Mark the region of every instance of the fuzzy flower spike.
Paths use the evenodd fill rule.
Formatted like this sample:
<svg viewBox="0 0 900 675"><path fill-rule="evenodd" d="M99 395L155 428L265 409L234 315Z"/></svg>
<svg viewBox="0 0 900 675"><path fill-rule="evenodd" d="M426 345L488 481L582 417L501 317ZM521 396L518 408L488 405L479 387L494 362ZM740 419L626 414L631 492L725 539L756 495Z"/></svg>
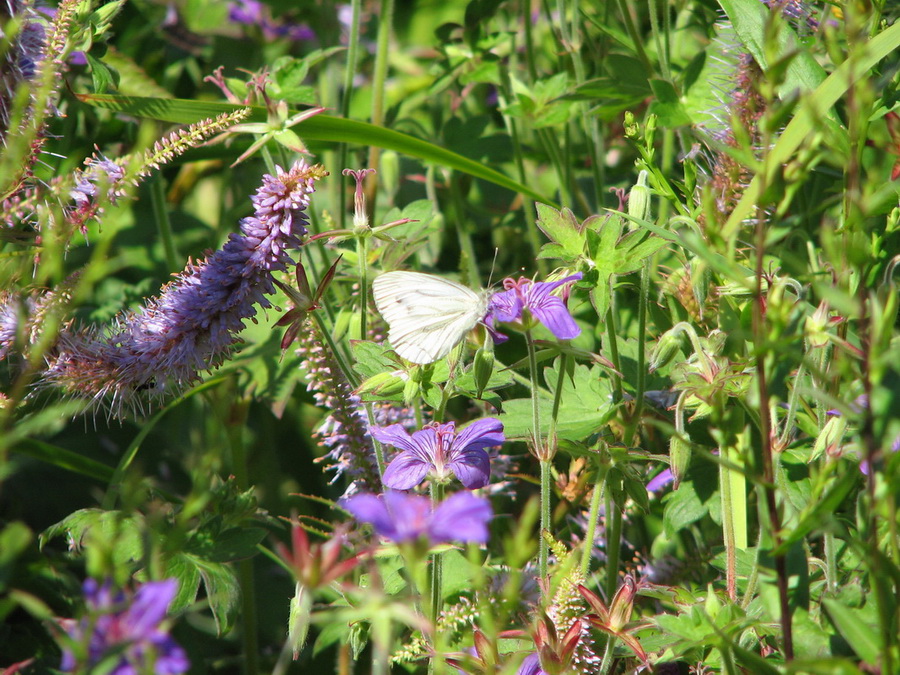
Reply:
<svg viewBox="0 0 900 675"><path fill-rule="evenodd" d="M307 231L307 209L315 181L325 175L324 169L299 161L288 172L279 168L275 176L266 175L253 198L254 214L241 220L242 235L232 234L223 247L206 260L189 266L140 310L121 315L108 333L92 328L64 331L49 361L43 384L61 387L72 395L94 399L95 404L111 396L113 414L121 414L123 407L140 405L138 395L143 391L156 396L180 390L198 378L199 371L217 368L230 353L246 320L256 315L256 306L271 307L266 295L274 293L273 273L285 270L291 261L288 251L300 246Z"/></svg>
<svg viewBox="0 0 900 675"><path fill-rule="evenodd" d="M396 424L385 427L371 427L370 432L374 438L382 443L399 448L402 452L392 460L384 473L383 482L385 486L398 490L407 490L417 485L428 476L440 482L446 482L451 474L455 475L466 488L473 489L484 487L490 480L490 458L485 448L501 445L505 439L501 422L494 418L485 418L474 422L457 434L454 422L430 425L410 435L401 425Z"/></svg>
<svg viewBox="0 0 900 675"><path fill-rule="evenodd" d="M570 314L563 299L553 293L556 289L581 279L582 275L580 272L552 282L538 282L525 278L517 280L510 278L504 280L503 285L506 290L495 294L490 298L488 314L484 321L490 329L495 342L503 342L508 338L494 329L495 323L527 322L532 317L547 327L557 339L563 340L576 338L581 331Z"/></svg>

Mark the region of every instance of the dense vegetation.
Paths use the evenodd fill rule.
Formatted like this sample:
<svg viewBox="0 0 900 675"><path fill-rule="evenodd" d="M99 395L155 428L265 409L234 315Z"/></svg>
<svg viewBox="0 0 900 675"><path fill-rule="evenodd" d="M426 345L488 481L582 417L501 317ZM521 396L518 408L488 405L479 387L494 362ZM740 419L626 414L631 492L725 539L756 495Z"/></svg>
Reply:
<svg viewBox="0 0 900 675"><path fill-rule="evenodd" d="M372 2L61 2L53 8L8 0L3 20L0 181L0 667L6 673L502 673L883 674L900 673L900 340L896 267L900 257L900 24L890 2L767 0Z"/></svg>

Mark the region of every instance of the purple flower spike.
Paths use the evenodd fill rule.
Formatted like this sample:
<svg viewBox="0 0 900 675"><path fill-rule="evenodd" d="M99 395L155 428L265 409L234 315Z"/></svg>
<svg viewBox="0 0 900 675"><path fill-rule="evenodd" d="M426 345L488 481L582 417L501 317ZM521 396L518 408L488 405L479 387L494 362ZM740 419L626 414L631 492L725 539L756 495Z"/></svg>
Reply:
<svg viewBox="0 0 900 675"><path fill-rule="evenodd" d="M188 671L189 663L184 651L160 625L165 620L169 607L178 589L178 582L174 579L144 583L130 599L122 593L113 593L109 582L100 585L94 579L87 579L83 587L89 613L79 621L64 620L64 627L71 640L87 646L87 663L80 663L71 650L64 648L60 670L70 671L96 665L113 654L118 654L118 660L112 668L106 671L113 675L138 675L147 671L151 664L155 673L162 675L176 675Z"/></svg>
<svg viewBox="0 0 900 675"><path fill-rule="evenodd" d="M62 331L43 378L43 386L54 385L99 405L108 400L114 414L120 415L126 405L138 407L148 398L161 398L171 392L177 393L199 379L199 371L215 369L231 354L247 319L254 317L258 307L267 308L272 304L266 296L276 292L272 274L286 270L293 262L289 252L301 246L307 233L308 217L306 213L316 181L326 174L323 168L298 161L288 171L277 167L276 175L266 175L252 200L255 212L241 221L242 235L232 234L223 247L201 262L192 262L154 298L137 310L121 314L110 331L74 327ZM73 193L76 202L91 199L94 182L84 179ZM104 170L112 180L111 166L101 161L90 164L94 170Z"/></svg>
<svg viewBox="0 0 900 675"><path fill-rule="evenodd" d="M517 281L510 278L504 280L505 291L495 294L491 297L486 323L491 329L496 341L503 341L507 338L493 330L494 322L515 322L521 320L526 310L536 319L548 328L557 339L572 339L578 336L581 331L570 314L563 299L551 293L559 287L582 278L582 273L577 273L553 282L536 282L522 277Z"/></svg>
<svg viewBox="0 0 900 675"><path fill-rule="evenodd" d="M474 422L457 434L453 422L430 425L410 435L401 425L396 424L385 427L370 427L370 433L379 442L399 448L403 451L389 464L382 478L385 486L398 490L407 490L417 485L428 476L440 482L446 482L452 472L466 488L473 489L484 487L490 480L490 460L485 448L501 445L505 440L502 423L494 418L485 418Z"/></svg>
<svg viewBox="0 0 900 675"><path fill-rule="evenodd" d="M489 502L468 492L459 492L448 498L432 512L430 500L426 497L390 491L380 497L370 494L362 494L351 497L342 502L342 506L362 522L371 524L377 534L398 543L426 538L431 545L453 541L486 543L488 539L488 523L492 517L492 510Z"/></svg>

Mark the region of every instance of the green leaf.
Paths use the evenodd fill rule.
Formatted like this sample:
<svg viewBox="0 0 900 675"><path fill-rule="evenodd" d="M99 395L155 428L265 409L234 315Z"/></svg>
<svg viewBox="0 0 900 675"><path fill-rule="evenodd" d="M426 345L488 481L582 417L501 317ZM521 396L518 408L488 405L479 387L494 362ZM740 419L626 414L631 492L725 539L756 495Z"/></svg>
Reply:
<svg viewBox="0 0 900 675"><path fill-rule="evenodd" d="M180 553L169 557L166 561L165 576L168 578L175 577L179 583L178 591L169 608L171 613L176 613L189 607L195 602L201 581L201 577L198 569L189 556Z"/></svg>
<svg viewBox="0 0 900 675"><path fill-rule="evenodd" d="M659 126L669 128L690 125L692 121L690 116L683 105L674 86L669 81L658 79L651 79L650 84L655 97L649 108L650 113L657 115Z"/></svg>
<svg viewBox="0 0 900 675"><path fill-rule="evenodd" d="M472 160L432 143L393 130L354 120L343 119L320 114L304 121L297 128L304 141L320 141L330 143L344 143L378 147L421 159L426 162L448 167L524 195L536 201L554 205L554 201L480 162ZM77 94L78 99L86 104L127 114L180 124L190 124L244 107L228 103L174 99L166 99L88 94ZM244 123L266 123L268 119L265 107L254 106ZM289 115L297 114L297 110L290 110Z"/></svg>
<svg viewBox="0 0 900 675"><path fill-rule="evenodd" d="M28 548L34 537L32 532L23 522L15 521L6 525L0 533L0 593L4 592L9 582L18 557Z"/></svg>
<svg viewBox="0 0 900 675"><path fill-rule="evenodd" d="M560 211L546 204L538 203L536 207L537 215L537 226L556 246L546 245L542 248L541 257L545 258L549 257L547 249L553 249L553 257L561 258L565 260L575 260L583 253L585 244L584 226L578 222L571 210L565 208Z"/></svg>
<svg viewBox="0 0 900 675"><path fill-rule="evenodd" d="M31 439L25 439L12 448L14 452L40 460L58 467L105 483L111 480L114 471L111 467L61 447L48 443Z"/></svg>
<svg viewBox="0 0 900 675"><path fill-rule="evenodd" d="M265 537L268 533L265 529L257 527L239 527L227 529L217 535L209 553L208 560L215 562L228 562L246 559L253 556L258 552L257 546Z"/></svg>
<svg viewBox="0 0 900 675"><path fill-rule="evenodd" d="M223 635L231 631L235 624L240 603L240 587L236 576L228 564L212 562L193 555L185 554L184 557L195 567L203 582L208 602L214 618L218 635Z"/></svg>
<svg viewBox="0 0 900 675"><path fill-rule="evenodd" d="M839 658L816 658L796 659L788 664L786 664L787 672L802 675L809 673L814 673L817 675L864 675L861 670L848 660Z"/></svg>
<svg viewBox="0 0 900 675"><path fill-rule="evenodd" d="M682 483L678 489L672 492L664 498L665 507L663 517L663 525L666 535L671 538L675 536L678 531L703 517L708 511L708 505L701 500L694 489L693 482L687 481Z"/></svg>
<svg viewBox="0 0 900 675"><path fill-rule="evenodd" d="M847 470L837 477L824 496L819 499L814 500L811 507L801 514L799 523L787 536L777 548L772 551L773 556L784 555L793 544L799 541L814 529L832 521L834 514L857 483L861 475L858 471Z"/></svg>
<svg viewBox="0 0 900 675"><path fill-rule="evenodd" d="M314 657L331 646L339 642L346 642L348 638L350 630L350 626L344 622L336 621L331 621L326 623L320 630L315 640L312 652Z"/></svg>
<svg viewBox="0 0 900 675"><path fill-rule="evenodd" d="M92 79L93 86L97 92L101 94L107 90L111 86L114 88L118 86L119 76L115 70L96 58L92 56L90 52L86 52L85 56L91 69Z"/></svg>
<svg viewBox="0 0 900 675"><path fill-rule="evenodd" d="M832 622L857 655L865 662L871 665L878 663L880 650L880 640L876 627L866 624L863 610L848 608L835 599L826 597L822 601Z"/></svg>
<svg viewBox="0 0 900 675"><path fill-rule="evenodd" d="M609 380L604 370L598 366L589 367L577 364L573 371L573 378L564 380L562 397L564 414L558 419L557 432L560 439L580 441L601 429L615 413L615 406L611 401ZM505 401L503 412L499 416L504 425L504 432L507 438L513 440L523 440L531 438L533 429L531 398ZM542 434L548 434L553 400L550 395L541 391L539 404ZM546 381L557 382L555 368L548 368L545 372Z"/></svg>
<svg viewBox="0 0 900 675"><path fill-rule="evenodd" d="M351 351L354 362L353 369L364 378L370 378L388 371L393 371L397 369L397 364L388 354L390 349L387 343L376 343L371 341L355 340L351 342Z"/></svg>
<svg viewBox="0 0 900 675"><path fill-rule="evenodd" d="M472 565L460 551L453 549L443 553L442 572L442 592L445 599L453 597L472 589Z"/></svg>
<svg viewBox="0 0 900 675"><path fill-rule="evenodd" d="M146 529L143 518L138 515L125 515L120 511L108 511L94 508L77 510L61 521L47 528L39 537L41 548L48 540L58 536L65 536L78 549L89 543L101 544L112 552L113 559L117 564L126 565L144 558L144 536Z"/></svg>

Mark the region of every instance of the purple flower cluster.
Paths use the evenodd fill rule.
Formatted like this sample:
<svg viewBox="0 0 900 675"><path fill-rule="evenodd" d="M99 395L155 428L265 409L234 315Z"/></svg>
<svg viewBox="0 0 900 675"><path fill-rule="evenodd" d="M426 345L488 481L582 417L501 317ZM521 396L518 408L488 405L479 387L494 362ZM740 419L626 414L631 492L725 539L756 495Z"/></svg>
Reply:
<svg viewBox="0 0 900 675"><path fill-rule="evenodd" d="M287 251L300 246L308 224L305 212L316 181L326 173L319 167L299 161L287 172L279 167L276 176L267 175L253 198L254 215L241 220L242 235L232 234L224 247L202 262L190 265L162 293L136 312L119 317L117 326L106 335L94 329L63 331L44 377L45 384L59 386L73 395L100 401L111 394L114 413L119 414L124 404L137 404L136 392L145 391L159 395L171 389L178 390L197 378L199 371L218 366L236 342L244 320L255 315L257 306L271 307L265 296L275 291L271 273L285 270L291 260Z"/></svg>
<svg viewBox="0 0 900 675"><path fill-rule="evenodd" d="M106 198L110 204L115 204L119 198L124 195L123 183L125 178L125 170L120 164L101 156L100 158L90 157L85 160L86 169L74 171L76 185L69 193L73 203L67 210L66 216L69 221L80 225L82 234L86 234L86 224L88 220L102 213L102 202L98 202L98 185L106 188Z"/></svg>
<svg viewBox="0 0 900 675"><path fill-rule="evenodd" d="M388 491L380 497L370 494L359 494L344 500L342 506L360 521L371 525L377 534L397 543L412 542L424 538L431 544L447 543L452 541L486 543L488 539L488 525L493 515L489 501L464 491L452 495L433 509L430 501L427 497L392 491Z"/></svg>
<svg viewBox="0 0 900 675"><path fill-rule="evenodd" d="M386 486L398 490L407 490L417 485L428 476L439 482L447 481L451 474L456 476L466 488L475 489L486 486L490 480L490 460L486 448L501 445L505 439L501 422L494 418L485 418L474 422L457 434L454 422L431 425L410 434L401 426L375 427L370 428L371 435L382 443L399 448L402 452L391 461L384 474L383 481Z"/></svg>
<svg viewBox="0 0 900 675"><path fill-rule="evenodd" d="M581 331L570 314L563 299L552 292L558 288L582 278L582 273L576 273L562 279L551 282L535 282L526 278L516 280L509 278L504 280L505 291L496 293L490 298L488 312L485 321L491 332L495 342L503 342L508 338L496 330L493 324L529 321L530 317L545 325L557 339L573 339L579 335Z"/></svg>
<svg viewBox="0 0 900 675"><path fill-rule="evenodd" d="M258 0L237 0L229 4L229 20L235 23L259 27L265 39L270 40L285 38L292 41L309 41L315 39L315 33L307 24L297 24L286 22L277 22L268 15L266 5Z"/></svg>
<svg viewBox="0 0 900 675"><path fill-rule="evenodd" d="M92 578L84 582L83 588L88 609L88 615L79 620L64 620L63 625L70 642L64 648L60 670L68 672L78 669L84 671L109 657L116 656L115 664L110 668L104 668L104 672L114 675L137 675L151 671L161 675L175 675L188 671L189 663L185 652L171 637L162 625L179 586L175 579L144 583L131 598L120 592L114 592L109 582L100 585Z"/></svg>

